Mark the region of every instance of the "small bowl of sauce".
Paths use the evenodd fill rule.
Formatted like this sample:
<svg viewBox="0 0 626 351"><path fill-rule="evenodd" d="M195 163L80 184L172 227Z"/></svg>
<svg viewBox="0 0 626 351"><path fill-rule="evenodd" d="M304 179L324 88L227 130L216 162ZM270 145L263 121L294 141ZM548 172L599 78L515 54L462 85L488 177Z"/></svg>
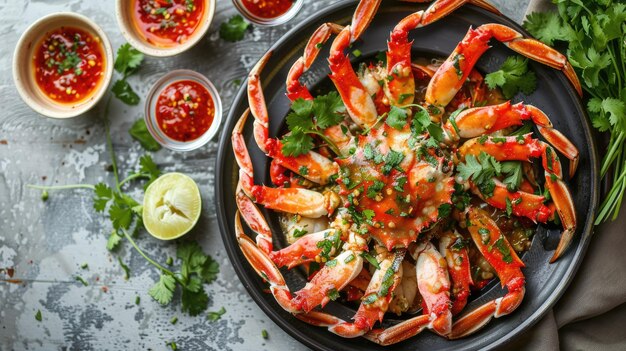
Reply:
<svg viewBox="0 0 626 351"><path fill-rule="evenodd" d="M273 26L285 23L294 17L299 11L303 4L303 0L233 0L234 5L242 15L255 24L263 26Z"/></svg>
<svg viewBox="0 0 626 351"><path fill-rule="evenodd" d="M13 73L15 84L23 100L36 111L49 117L60 118L74 117L86 111L95 105L104 94L112 76L113 56L111 46L103 31L94 23L85 17L74 13L57 13L42 18L29 27L20 38L14 54Z"/></svg>
<svg viewBox="0 0 626 351"><path fill-rule="evenodd" d="M117 0L116 10L118 23L121 28L122 33L130 44L145 54L152 56L162 57L175 55L183 52L195 45L204 35L208 30L215 11L216 0Z"/></svg>
<svg viewBox="0 0 626 351"><path fill-rule="evenodd" d="M145 119L148 130L161 145L169 149L177 151L189 151L201 147L213 138L217 133L222 117L222 107L218 93L214 85L204 76L194 71L188 70L175 70L165 75L156 82L149 93L146 102L146 108Z"/></svg>

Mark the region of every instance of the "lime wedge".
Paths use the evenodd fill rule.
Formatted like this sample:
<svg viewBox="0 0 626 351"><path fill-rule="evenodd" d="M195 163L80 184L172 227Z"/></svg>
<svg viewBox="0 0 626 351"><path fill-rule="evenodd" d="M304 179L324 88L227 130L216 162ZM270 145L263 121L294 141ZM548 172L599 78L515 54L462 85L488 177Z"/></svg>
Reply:
<svg viewBox="0 0 626 351"><path fill-rule="evenodd" d="M143 219L145 227L150 234L159 239L166 240L170 240L178 238L185 234L193 228L197 222L199 218L201 210L201 198L198 186L189 176L179 173L168 173L161 176L148 186L145 193L143 204Z"/></svg>

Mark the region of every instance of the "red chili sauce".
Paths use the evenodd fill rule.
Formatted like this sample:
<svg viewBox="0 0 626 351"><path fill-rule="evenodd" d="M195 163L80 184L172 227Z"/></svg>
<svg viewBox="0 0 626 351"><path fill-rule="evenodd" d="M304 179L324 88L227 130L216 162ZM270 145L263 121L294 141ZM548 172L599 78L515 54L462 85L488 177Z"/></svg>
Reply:
<svg viewBox="0 0 626 351"><path fill-rule="evenodd" d="M169 137L175 140L183 142L195 140L204 134L209 128L213 121L215 113L215 106L212 97L208 91L203 85L191 80L182 80L170 84L162 91L158 98L156 108L156 117L159 128Z"/></svg>
<svg viewBox="0 0 626 351"><path fill-rule="evenodd" d="M164 47L173 46L183 43L189 39L198 27L204 14L204 0L133 0L131 6L133 17L133 21L138 32L142 34L147 42L154 45Z"/></svg>
<svg viewBox="0 0 626 351"><path fill-rule="evenodd" d="M258 17L269 19L278 17L285 13L292 7L294 0L241 0L246 9L252 14Z"/></svg>
<svg viewBox="0 0 626 351"><path fill-rule="evenodd" d="M91 96L101 82L105 70L104 53L100 38L81 29L70 27L63 27L46 33L34 50L33 60L35 80L43 93L48 97L56 102L65 103L75 103Z"/></svg>

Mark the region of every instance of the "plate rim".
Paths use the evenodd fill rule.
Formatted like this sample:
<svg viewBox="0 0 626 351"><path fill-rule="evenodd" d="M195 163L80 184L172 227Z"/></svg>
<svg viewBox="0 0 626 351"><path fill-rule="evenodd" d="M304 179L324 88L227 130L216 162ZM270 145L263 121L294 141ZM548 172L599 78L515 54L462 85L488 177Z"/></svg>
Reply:
<svg viewBox="0 0 626 351"><path fill-rule="evenodd" d="M581 98L562 72L557 72L558 79L565 82L566 89L564 93L568 94L570 99L583 114L583 130L585 139L590 141L589 148L591 188L590 201L592 206L584 217L585 225L580 232L582 236L577 247L569 247L568 251L576 249L569 254L574 255L570 265L565 272L565 277L557 286L554 293L549 296L534 313L496 341L488 345L483 349L490 350L508 344L520 338L524 332L540 321L563 295L573 280L583 260L588 247L594 232L594 219L599 203L600 182L598 172L599 165L597 143ZM218 152L215 163L216 176L214 185L218 224L221 237L224 242L228 240L230 235L226 223L227 216L225 207L222 199L225 187L221 186L227 176L231 175L228 169L225 174L222 165L226 157L233 152L230 148L224 146L230 142L230 134L238 116L234 116L236 103L240 101L246 93L247 77L233 98L218 144ZM246 273L242 263L237 258L238 245L224 245L230 262L241 282L258 307L283 330L292 337L304 345L317 350L333 350L315 340L298 333L289 320L283 318L269 305L263 302L265 293L254 288L251 280ZM300 23L296 25L279 38L267 51L273 51L280 46L303 28L341 9L355 5L359 0L343 0L329 5L324 9L311 14ZM527 37L533 38L522 26L502 13L498 19ZM490 14L490 12L471 4L466 5L483 14ZM411 5L409 2L402 5Z"/></svg>

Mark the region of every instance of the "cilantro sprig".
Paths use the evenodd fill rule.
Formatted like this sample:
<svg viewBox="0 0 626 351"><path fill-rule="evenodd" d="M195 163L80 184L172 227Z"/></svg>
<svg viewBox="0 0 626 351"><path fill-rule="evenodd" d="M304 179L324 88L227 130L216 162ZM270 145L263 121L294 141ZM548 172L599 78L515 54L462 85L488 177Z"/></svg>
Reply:
<svg viewBox="0 0 626 351"><path fill-rule="evenodd" d="M114 66L115 70L121 74L122 78L115 81L112 88L112 91L117 98L129 105L137 105L141 99L139 97L134 91L126 79L136 72L143 60L144 55L129 44L126 43L118 49Z"/></svg>
<svg viewBox="0 0 626 351"><path fill-rule="evenodd" d="M568 59L581 78L587 104L587 111L593 126L601 132L611 133L601 166L601 176L612 185L600 207L594 224L598 225L610 218L614 220L618 216L626 189L626 25L626 4L622 2L599 0L582 1L576 0L562 0L557 2L557 12L535 13L529 15L524 23L524 27L540 40L549 45L556 43L565 44Z"/></svg>
<svg viewBox="0 0 626 351"><path fill-rule="evenodd" d="M536 88L536 76L534 72L528 68L528 59L518 56L510 56L504 61L499 70L489 73L485 76L485 82L490 89L495 89L496 87L500 87L503 94L506 99L510 99L520 91L527 95L533 92Z"/></svg>
<svg viewBox="0 0 626 351"><path fill-rule="evenodd" d="M282 150L285 155L290 156L298 156L306 153L313 149L315 144L312 135L315 135L322 139L337 155L341 156L340 150L323 132L323 130L341 123L344 119L345 107L342 100L337 92L332 92L326 95L318 96L312 100L296 99L291 106L291 112L287 115L286 120L290 133L284 136L281 141L283 145Z"/></svg>
<svg viewBox="0 0 626 351"><path fill-rule="evenodd" d="M488 197L492 196L496 185L493 178L497 177L504 176L503 182L509 191L516 191L520 186L522 179L522 167L521 162L515 161L499 162L492 156L482 151L477 158L473 155L465 155L465 162L461 162L457 167L460 177L466 180L472 180L483 194Z"/></svg>

